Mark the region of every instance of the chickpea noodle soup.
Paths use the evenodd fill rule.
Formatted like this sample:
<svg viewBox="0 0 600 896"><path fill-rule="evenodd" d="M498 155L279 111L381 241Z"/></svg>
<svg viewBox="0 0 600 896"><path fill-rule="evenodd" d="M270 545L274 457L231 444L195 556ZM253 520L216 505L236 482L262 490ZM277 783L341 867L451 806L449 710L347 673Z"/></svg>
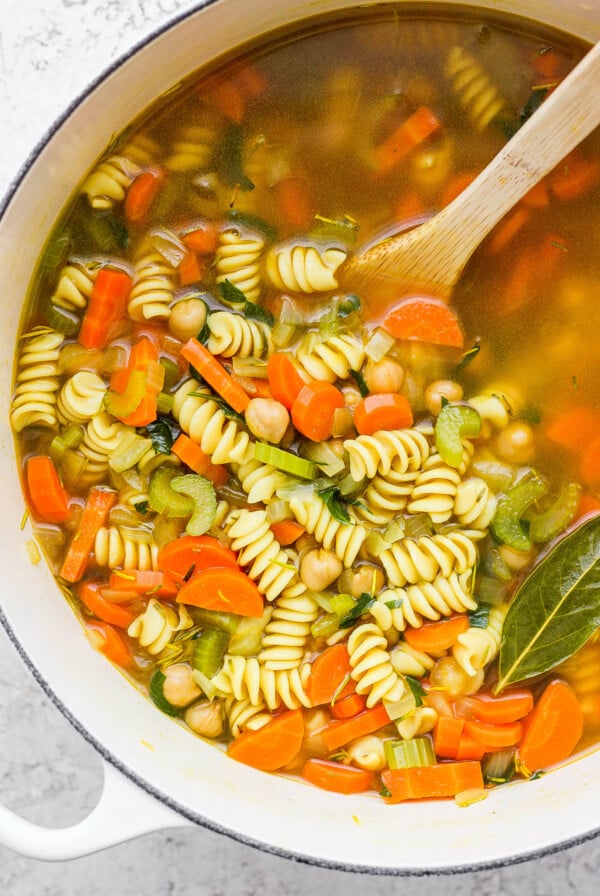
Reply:
<svg viewBox="0 0 600 896"><path fill-rule="evenodd" d="M343 276L346 258L380 231L412 226L456 197L582 57L586 47L570 38L509 18L432 17L415 10L363 10L282 33L189 80L112 141L65 208L35 272L18 350L11 423L18 443L25 493L40 546L90 641L165 713L258 770L284 772L339 794L370 791L387 802L448 796L465 805L509 780L534 776L600 740L599 542L600 538L599 271L592 239L600 227L598 134L593 135L517 205L476 252L449 305L434 297L399 294L393 303L354 292Z"/></svg>

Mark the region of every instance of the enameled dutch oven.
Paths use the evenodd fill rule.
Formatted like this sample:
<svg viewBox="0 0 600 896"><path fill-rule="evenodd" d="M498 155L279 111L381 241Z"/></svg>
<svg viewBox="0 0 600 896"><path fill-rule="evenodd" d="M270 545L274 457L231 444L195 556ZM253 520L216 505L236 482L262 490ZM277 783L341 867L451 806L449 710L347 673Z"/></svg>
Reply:
<svg viewBox="0 0 600 896"><path fill-rule="evenodd" d="M197 68L252 38L305 17L351 7L354 0L208 0L148 40L104 75L54 127L34 152L3 206L0 227L0 295L4 296L0 348L0 480L3 484L0 559L3 575L0 616L17 649L47 694L105 760L105 786L100 802L89 817L74 827L57 831L39 828L0 807L0 843L36 858L67 860L159 828L196 824L281 855L329 867L377 873L437 873L497 865L529 858L594 837L600 830L600 750L537 780L498 788L483 801L461 809L452 801L387 806L375 796L336 796L283 777L268 776L233 761L215 747L204 743L159 711L87 644L78 622L44 564L31 565L25 548L32 532L20 529L24 506L8 422L13 372L13 350L28 282L46 236L73 187L106 146L107 141L159 95ZM596 0L471 0L468 7L513 13L555 26L591 41L600 39L600 3Z"/></svg>

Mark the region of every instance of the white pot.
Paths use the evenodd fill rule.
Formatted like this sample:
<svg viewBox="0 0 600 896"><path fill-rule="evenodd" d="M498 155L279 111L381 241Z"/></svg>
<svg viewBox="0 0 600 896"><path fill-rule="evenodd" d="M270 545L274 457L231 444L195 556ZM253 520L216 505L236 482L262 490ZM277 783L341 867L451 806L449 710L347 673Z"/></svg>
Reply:
<svg viewBox="0 0 600 896"><path fill-rule="evenodd" d="M13 372L13 351L27 285L47 233L78 179L105 147L110 133L117 132L160 94L197 67L258 34L315 13L353 6L352 0L283 3L279 0L210 0L145 43L87 92L39 147L5 204L0 225L0 293L3 297L3 326L0 335L0 394L1 410L0 474L5 518L0 530L0 563L3 570L2 619L12 639L45 691L106 760L106 786L98 808L81 824L63 831L45 831L0 808L0 843L34 857L58 860L80 855L160 827L197 823L273 852L332 867L385 873L436 872L495 865L540 854L594 836L600 828L600 751L535 781L502 787L490 793L486 800L461 810L451 801L388 806L375 796L339 797L282 777L269 776L234 762L216 748L203 743L144 699L84 638L79 624L44 565L32 566L25 545L32 537L30 529L20 530L24 507L8 421ZM569 0L493 0L477 3L468 4L530 16L594 41L600 37L600 8L596 0L579 3Z"/></svg>

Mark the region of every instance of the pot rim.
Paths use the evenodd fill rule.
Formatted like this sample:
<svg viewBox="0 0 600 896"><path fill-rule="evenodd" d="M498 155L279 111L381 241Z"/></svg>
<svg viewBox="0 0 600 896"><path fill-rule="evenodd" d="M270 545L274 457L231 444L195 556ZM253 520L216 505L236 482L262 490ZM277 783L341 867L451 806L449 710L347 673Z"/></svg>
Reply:
<svg viewBox="0 0 600 896"><path fill-rule="evenodd" d="M443 877L513 866L562 852L595 839L600 835L600 828L527 852L488 861L451 865L432 869L359 864L323 858L272 845L265 841L256 839L219 823L185 806L162 791L120 759L85 726L60 697L32 659L13 628L0 605L0 623L21 659L39 686L59 712L99 755L104 760L147 794L178 814L199 826L262 852L310 866L331 870L382 877ZM221 0L196 0L193 6L177 14L136 42L91 80L45 130L11 179L5 193L0 199L0 224L38 156L73 114L105 80L139 52L201 10L221 2ZM468 1L459 0L459 5L476 10ZM447 3L438 1L436 5L443 8Z"/></svg>

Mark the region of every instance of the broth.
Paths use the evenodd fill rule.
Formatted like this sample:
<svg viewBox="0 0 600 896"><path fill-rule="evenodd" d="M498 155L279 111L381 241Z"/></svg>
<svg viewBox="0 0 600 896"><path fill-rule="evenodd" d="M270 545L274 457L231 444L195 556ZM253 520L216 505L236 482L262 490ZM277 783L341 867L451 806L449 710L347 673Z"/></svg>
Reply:
<svg viewBox="0 0 600 896"><path fill-rule="evenodd" d="M399 229L439 210L464 188L580 59L586 47L571 38L511 18L430 17L418 9L364 11L283 33L191 78L156 104L114 141L73 193L33 276L19 348L12 414L28 505L47 560L90 639L162 710L256 768L301 775L318 786L342 792L381 791L388 799L445 796L542 770L600 738L600 643L580 641L504 697L494 696L503 623L513 597L541 554L600 508L599 273L594 251L599 213L598 134L593 135L507 215L473 257L448 308L434 298L399 296L391 308L341 289L336 275L347 255L385 228ZM540 753L531 733L559 678L575 742ZM412 765L452 768L453 780L418 793L397 783ZM510 502L522 502L518 516L504 520Z"/></svg>

